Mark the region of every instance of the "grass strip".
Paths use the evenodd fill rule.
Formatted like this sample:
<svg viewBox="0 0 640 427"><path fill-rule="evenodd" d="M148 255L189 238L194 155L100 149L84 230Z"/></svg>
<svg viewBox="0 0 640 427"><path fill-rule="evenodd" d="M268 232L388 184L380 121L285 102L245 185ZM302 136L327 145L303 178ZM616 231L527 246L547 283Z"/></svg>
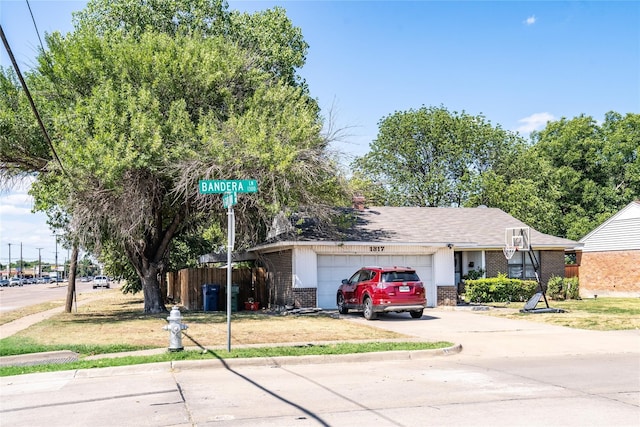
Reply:
<svg viewBox="0 0 640 427"><path fill-rule="evenodd" d="M7 356L46 352L68 350L77 353L82 357L92 355L104 354L143 350L153 348L157 348L152 346L140 346L124 344L97 345L75 344L41 344L31 337L11 336L4 339L0 340L0 356Z"/></svg>
<svg viewBox="0 0 640 427"><path fill-rule="evenodd" d="M8 376L35 373L122 366L183 360L204 360L246 358L319 355L337 355L393 351L411 351L447 348L454 344L447 342L372 342L370 343L343 343L327 344L249 348L239 348L229 352L222 350L193 351L167 352L158 355L138 356L109 357L92 360L82 360L63 364L56 363L27 366L12 366L0 367L0 376Z"/></svg>

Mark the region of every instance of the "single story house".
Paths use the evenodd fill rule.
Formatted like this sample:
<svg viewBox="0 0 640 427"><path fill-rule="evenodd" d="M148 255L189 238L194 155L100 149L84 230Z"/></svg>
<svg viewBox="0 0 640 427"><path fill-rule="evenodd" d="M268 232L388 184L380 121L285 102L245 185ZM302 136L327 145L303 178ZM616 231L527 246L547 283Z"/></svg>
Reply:
<svg viewBox="0 0 640 427"><path fill-rule="evenodd" d="M580 291L581 297L606 296L633 297L640 297L640 199L630 203L606 221L578 241L583 244L579 270Z"/></svg>
<svg viewBox="0 0 640 427"><path fill-rule="evenodd" d="M342 280L349 277L363 265L400 265L414 267L427 288L428 306L455 305L458 299L459 285L470 270L491 278L501 273L520 278L535 278L533 266L528 251L516 252L510 260L505 259L502 249L505 244L505 228L527 226L498 208L380 207L366 208L361 204L349 211L354 219L349 229L339 238L322 236L295 228L282 216L274 224L270 241L252 248L248 253L267 269L267 285L269 289L269 306L320 307L326 309L336 309L336 291ZM541 233L532 229L530 243L540 267L540 278L545 283L554 275L564 277L565 251L574 248L578 242Z"/></svg>

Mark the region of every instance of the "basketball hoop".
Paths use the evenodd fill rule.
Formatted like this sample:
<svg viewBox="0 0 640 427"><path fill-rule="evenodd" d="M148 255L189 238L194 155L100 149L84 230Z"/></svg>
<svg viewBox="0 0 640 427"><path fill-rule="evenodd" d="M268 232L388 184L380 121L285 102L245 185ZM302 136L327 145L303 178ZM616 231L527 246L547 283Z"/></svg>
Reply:
<svg viewBox="0 0 640 427"><path fill-rule="evenodd" d="M503 252L506 259L508 260L512 258L513 254L517 251L517 247L512 245L505 245L503 248Z"/></svg>

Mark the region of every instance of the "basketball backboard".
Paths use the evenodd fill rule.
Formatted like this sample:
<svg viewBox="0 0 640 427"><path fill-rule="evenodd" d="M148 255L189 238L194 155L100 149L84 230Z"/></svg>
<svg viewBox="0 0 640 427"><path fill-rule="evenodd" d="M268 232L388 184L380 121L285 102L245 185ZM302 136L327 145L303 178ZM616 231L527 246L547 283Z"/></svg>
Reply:
<svg viewBox="0 0 640 427"><path fill-rule="evenodd" d="M525 251L530 250L530 227L517 227L513 228L505 228L505 246L509 247L511 246L515 247L519 251Z"/></svg>

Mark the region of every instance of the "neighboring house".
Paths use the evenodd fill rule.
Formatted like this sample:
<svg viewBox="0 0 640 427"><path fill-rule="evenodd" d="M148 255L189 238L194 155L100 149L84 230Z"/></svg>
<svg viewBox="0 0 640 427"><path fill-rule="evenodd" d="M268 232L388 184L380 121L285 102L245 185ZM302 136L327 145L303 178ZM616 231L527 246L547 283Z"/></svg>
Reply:
<svg viewBox="0 0 640 427"><path fill-rule="evenodd" d="M598 227L582 238L579 242L583 244L579 270L580 295L584 297L603 296L640 297L640 200L632 202Z"/></svg>
<svg viewBox="0 0 640 427"><path fill-rule="evenodd" d="M460 280L471 270L484 270L486 278L502 273L521 278L534 278L533 269L527 252L516 252L511 260L507 261L502 251L505 241L505 227L527 227L524 223L496 208L371 207L366 209L362 205L351 211L356 221L338 240L303 230L298 232L282 217L274 221L272 240L251 249L249 255L267 268L270 306L320 307L334 310L336 306L336 291L342 280L348 278L360 267L370 265L388 266L393 265L409 266L415 269L425 284L429 306L456 305ZM545 284L553 275L564 276L564 250L575 248L577 242L540 233L531 229L531 245L540 264L540 278Z"/></svg>

